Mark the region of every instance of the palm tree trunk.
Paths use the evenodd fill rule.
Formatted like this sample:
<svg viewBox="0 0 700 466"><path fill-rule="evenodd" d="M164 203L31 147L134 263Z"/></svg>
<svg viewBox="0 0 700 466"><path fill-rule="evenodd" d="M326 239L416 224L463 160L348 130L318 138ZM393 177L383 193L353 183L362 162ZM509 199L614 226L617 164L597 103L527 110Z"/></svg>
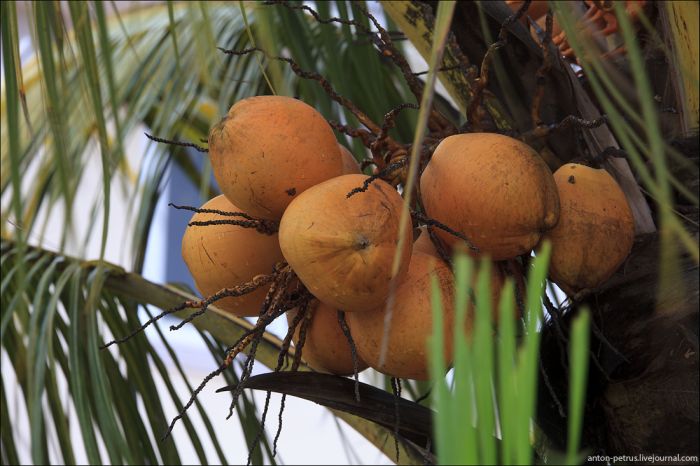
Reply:
<svg viewBox="0 0 700 466"><path fill-rule="evenodd" d="M588 388L583 445L595 454L618 455L652 454L661 455L698 455L699 412L698 399L698 264L688 257L682 258L681 277L667 293L663 304L658 298L659 268L659 236L654 234L638 239L627 263L606 285L563 316L559 324L552 322L544 330L541 353L543 368L539 389L540 394L538 422L556 447L564 448L566 441L566 408L568 371L565 364L569 357L562 352L562 335L568 335L569 324L578 309L585 305L591 309L596 327L591 335L591 360Z"/></svg>

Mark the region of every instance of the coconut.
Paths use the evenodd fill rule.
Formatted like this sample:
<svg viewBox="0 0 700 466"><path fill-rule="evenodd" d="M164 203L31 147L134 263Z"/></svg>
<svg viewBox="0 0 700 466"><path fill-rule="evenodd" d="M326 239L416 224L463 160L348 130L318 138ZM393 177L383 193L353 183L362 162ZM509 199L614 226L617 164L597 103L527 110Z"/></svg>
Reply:
<svg viewBox="0 0 700 466"><path fill-rule="evenodd" d="M413 245L413 253L419 252L423 253L439 258L441 258L436 248L431 239L426 226L422 226L417 230L419 231L418 236Z"/></svg>
<svg viewBox="0 0 700 466"><path fill-rule="evenodd" d="M544 232L556 225L559 215L559 202L555 185L551 172L539 155L527 145L513 138L493 133L472 133L454 135L446 138L438 145L420 180L421 196L427 215L466 236L480 251L495 260L503 260L529 253L538 242ZM438 236L449 246L464 245L462 240L442 230L437 230Z"/></svg>
<svg viewBox="0 0 700 466"><path fill-rule="evenodd" d="M280 250L277 235L266 235L252 229L234 225L209 225L205 226L187 226L182 241L182 255L200 293L206 297L210 296L224 288L237 286L250 281L257 275L271 273L275 264L284 260ZM248 294L238 297L228 297L216 302L215 306L239 316L258 316L269 286L264 286ZM239 208L232 204L221 194L206 203L201 208L233 212L241 212ZM191 221L202 222L232 218L209 213L195 213Z"/></svg>
<svg viewBox="0 0 700 466"><path fill-rule="evenodd" d="M359 173L341 176L316 185L295 198L283 215L279 229L280 244L283 255L307 288L323 302L334 308L350 312L371 310L381 305L388 295L392 280L400 281L406 273L410 257L412 243L408 237L403 242L401 266L396 275L392 275L392 265L398 245L399 218L403 200L393 187L380 180L373 182L366 191L347 198L348 192L361 185L368 177ZM412 232L406 229L407 236Z"/></svg>
<svg viewBox="0 0 700 466"><path fill-rule="evenodd" d="M361 313L350 313L346 316L359 356L376 370L394 377L424 380L429 377L427 339L432 333L433 325L431 297L432 291L432 275L437 277L442 299L444 330L444 356L446 365L451 364L455 321L454 296L455 290L454 278L448 266L438 257L418 251L415 245L414 247L408 272L402 283L397 287L392 307L392 314L384 364L379 363L386 314L389 310L384 306L371 312ZM498 319L498 305L505 278L496 263L491 266L491 288L490 292L492 315L495 325ZM476 312L472 299L467 302L467 316L464 329L465 335L469 335L472 330ZM477 266L472 277L473 297L478 296L477 282L480 266Z"/></svg>
<svg viewBox="0 0 700 466"><path fill-rule="evenodd" d="M498 318L498 309L501 292L504 286L506 277L501 268L498 262L491 262L490 270L491 274L492 303L492 311L494 320L497 324ZM437 258L442 261L443 260L431 239L426 226L422 226L418 228L419 234L413 245L413 249L412 254L423 253ZM482 266L477 260L475 263L475 270L473 274L472 287L477 286L477 280L478 272ZM516 317L518 317L517 310L516 311Z"/></svg>
<svg viewBox="0 0 700 466"><path fill-rule="evenodd" d="M383 306L370 312L347 313L346 317L359 355L373 368L383 373L394 377L424 380L429 377L427 337L432 333L431 277L434 273L439 282L444 311L443 315L445 340L444 353L446 364L451 364L452 356L452 338L454 322L454 279L450 270L442 261L430 255L416 251L412 256L407 276L396 289L392 309L392 316L388 338L387 353L383 364L379 364L385 318L387 308ZM469 322L467 331L472 327Z"/></svg>
<svg viewBox="0 0 700 466"><path fill-rule="evenodd" d="M261 96L244 99L233 105L226 116L209 132L209 154L214 175L224 195L233 203L253 216L278 220L289 203L297 196L310 187L342 173L342 163L339 146L330 126L320 113L305 103L293 98L278 96Z"/></svg>
<svg viewBox="0 0 700 466"><path fill-rule="evenodd" d="M314 308L311 321L307 328L302 354L303 359L315 370L338 375L350 375L354 373L353 359L350 345L338 322L337 310L319 301L315 301L311 304ZM287 319L290 326L298 312L297 308L287 312ZM302 322L300 322L295 331L293 339L295 345L298 344ZM369 366L358 356L358 373Z"/></svg>
<svg viewBox="0 0 700 466"><path fill-rule="evenodd" d="M501 267L501 263L491 261L490 268L491 273L492 307L492 314L496 324L498 321L499 302L502 290L505 284L506 276ZM437 258L443 260L431 239L426 226L422 226L418 229L420 234L414 243L412 254L423 253ZM477 287L477 282L478 272L482 266L480 262L475 261L475 271L473 272L472 287ZM516 309L515 318L519 317L518 309Z"/></svg>
<svg viewBox="0 0 700 466"><path fill-rule="evenodd" d="M506 277L501 268L497 262L491 262L489 267L490 273L490 292L491 302L490 300L492 322L494 326L498 325L500 309L499 310L501 296L505 283ZM484 266L483 263L477 263L473 273L472 282L472 286L476 297L477 292L479 274ZM469 299L468 312L472 318L477 310L473 310L473 301ZM516 306L514 310L513 318L517 319L521 316Z"/></svg>
<svg viewBox="0 0 700 466"><path fill-rule="evenodd" d="M339 144L340 151L342 160L342 174L361 174L362 172L359 164L351 152L346 148L342 145Z"/></svg>
<svg viewBox="0 0 700 466"><path fill-rule="evenodd" d="M622 190L609 173L604 170L571 163L563 166L555 172L554 177L559 193L561 212L558 225L544 236L552 245L550 265L550 278L565 291L570 294L583 289L596 288L608 280L626 259L633 245L635 231L632 213Z"/></svg>

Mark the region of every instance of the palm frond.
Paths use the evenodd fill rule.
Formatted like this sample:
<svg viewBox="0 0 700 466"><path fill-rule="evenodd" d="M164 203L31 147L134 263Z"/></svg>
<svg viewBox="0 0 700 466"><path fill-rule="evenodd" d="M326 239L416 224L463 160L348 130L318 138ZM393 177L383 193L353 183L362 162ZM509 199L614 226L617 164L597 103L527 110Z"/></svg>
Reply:
<svg viewBox="0 0 700 466"><path fill-rule="evenodd" d="M162 334L162 343L170 350L179 372L178 376L168 373L164 362L144 334L137 335L116 351L100 351L99 346L113 335L122 335L140 325L137 314L139 304L131 295L116 293L110 284L124 272L112 266L90 264L33 248L23 259L28 261L27 286L17 286L16 277L19 255L16 245L2 241L3 311L1 342L2 349L13 367L3 372L2 399L22 395L30 429L31 461L73 463L83 458L90 462L180 463L179 448L171 438L160 441L169 421L165 407L172 403L179 409L184 403L172 385L179 378L189 383ZM17 421L3 420L3 452L11 456L17 456ZM201 462L209 461L202 445L202 435L186 417L182 422ZM207 434L216 451L221 452L219 437L208 427ZM75 419L80 429L80 442L75 442L76 434L69 426ZM19 392L6 384L17 379ZM202 417L207 418L200 405L196 405ZM58 445L58 450L48 448L52 444ZM15 406L10 412L19 415ZM167 388L163 392L158 380Z"/></svg>

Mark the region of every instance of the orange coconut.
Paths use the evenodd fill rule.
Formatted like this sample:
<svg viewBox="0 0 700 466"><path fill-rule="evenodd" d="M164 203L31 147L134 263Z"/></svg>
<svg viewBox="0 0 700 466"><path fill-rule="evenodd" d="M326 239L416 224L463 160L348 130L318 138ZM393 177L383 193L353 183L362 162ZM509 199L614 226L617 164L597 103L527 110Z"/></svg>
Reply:
<svg viewBox="0 0 700 466"><path fill-rule="evenodd" d="M505 284L506 276L497 262L490 262L490 301L492 322L494 326L498 325L500 309L499 310L501 295ZM485 262L475 263L471 285L474 291L474 296L477 297L479 283L480 273L483 269ZM474 318L475 309L473 305L474 301L470 298L468 308L468 312L471 318ZM519 318L519 311L515 307L513 318Z"/></svg>
<svg viewBox="0 0 700 466"><path fill-rule="evenodd" d="M315 370L339 375L350 375L354 373L354 369L351 349L349 343L338 322L337 310L323 303L315 301L311 305L315 307L312 315L312 319L307 329L302 352L303 359ZM287 312L287 319L290 326L299 311L295 309ZM300 329L302 322L300 322L295 331L293 340L296 346L299 340ZM358 356L358 373L369 366Z"/></svg>
<svg viewBox="0 0 700 466"><path fill-rule="evenodd" d="M308 188L342 173L342 162L337 141L330 126L320 113L310 106L296 99L279 96L261 96L244 99L233 105L226 116L209 132L209 153L215 177L223 193L232 202L253 216L275 219L279 219L287 206L294 198Z"/></svg>
<svg viewBox="0 0 700 466"><path fill-rule="evenodd" d="M413 253L419 252L424 253L441 259L439 252L433 243L427 230L428 227L422 226L418 228L419 233L417 238L414 242L413 247Z"/></svg>
<svg viewBox="0 0 700 466"><path fill-rule="evenodd" d="M392 279L400 281L408 268L412 244L409 237L403 242L401 266L396 275L392 277L392 262L398 246L399 221L402 199L393 187L382 181L378 180L371 184L368 190L347 198L348 192L361 185L369 177L359 174L342 175L317 185L300 194L289 206L280 221L279 236L282 253L300 279L313 295L334 308L346 311L366 311L381 305L388 295ZM405 232L410 235L410 228Z"/></svg>
<svg viewBox="0 0 700 466"><path fill-rule="evenodd" d="M197 289L206 297L210 296L224 288L237 286L250 281L257 275L271 273L275 264L284 259L280 250L277 235L264 235L253 229L233 225L209 225L205 226L187 226L182 241L182 256L194 279ZM251 293L238 297L228 297L213 304L238 316L257 316L269 287L264 286ZM205 203L201 208L233 212L241 212L239 208L230 203L224 196L220 195ZM195 213L191 220L198 222L236 218L207 213Z"/></svg>
<svg viewBox="0 0 700 466"><path fill-rule="evenodd" d="M550 278L568 293L600 286L617 270L627 257L632 247L635 233L632 213L624 194L610 174L604 170L571 163L561 167L554 175L559 193L561 212L558 225L543 237L552 243L550 267Z"/></svg>
<svg viewBox="0 0 700 466"><path fill-rule="evenodd" d="M431 239L426 226L422 226L418 228L418 235L416 239L413 244L413 252L419 252L427 254L436 257L440 257L438 252L436 248Z"/></svg>
<svg viewBox="0 0 700 466"><path fill-rule="evenodd" d="M351 152L343 145L339 144L340 151L342 160L342 174L361 174L362 172L359 164Z"/></svg>
<svg viewBox="0 0 700 466"><path fill-rule="evenodd" d="M387 352L384 364L379 364L382 341L384 333L384 322L387 309L383 306L371 312L357 313L348 313L346 317L359 354L370 366L383 373L396 377L423 380L429 378L427 339L432 332L431 277L434 273L439 281L443 305L444 332L446 336L444 349L446 364L450 364L452 356L452 337L454 322L454 279L451 271L444 262L432 256L416 251L412 256L407 276L396 290L392 308L392 318L388 335Z"/></svg>
<svg viewBox="0 0 700 466"><path fill-rule="evenodd" d="M407 276L396 291L392 314L386 358L383 364L379 364L381 347L387 310L385 306L373 312L347 314L347 320L359 354L374 369L394 377L424 380L429 377L427 346L427 337L432 334L431 278L433 274L437 277L442 297L445 343L444 348L445 363L449 365L452 360L452 345L455 321L454 298L454 278L448 266L437 257L418 251L414 248ZM504 277L497 265L492 263L490 296L494 326L498 321L497 309L504 282ZM470 334L473 328L476 311L471 298L467 307L467 318L464 329L466 335ZM476 267L472 280L473 296L478 297L478 274L480 267Z"/></svg>
<svg viewBox="0 0 700 466"><path fill-rule="evenodd" d="M551 172L539 155L527 145L513 138L493 133L471 133L449 136L439 144L421 177L420 186L422 199L427 215L466 236L483 254L487 254L494 260L509 259L529 252L538 242L542 234L556 225L559 214L559 202L555 185ZM452 248L463 241L441 230L437 230L437 234Z"/></svg>
<svg viewBox="0 0 700 466"><path fill-rule="evenodd" d="M492 299L491 303L494 322L498 322L499 301L506 277L498 263L491 261L490 273L491 271L491 285ZM419 228L419 235L413 245L412 255L419 253L427 254L442 260L440 255L432 241L425 226ZM477 286L478 273L482 265L478 261L473 273L472 284L473 288Z"/></svg>

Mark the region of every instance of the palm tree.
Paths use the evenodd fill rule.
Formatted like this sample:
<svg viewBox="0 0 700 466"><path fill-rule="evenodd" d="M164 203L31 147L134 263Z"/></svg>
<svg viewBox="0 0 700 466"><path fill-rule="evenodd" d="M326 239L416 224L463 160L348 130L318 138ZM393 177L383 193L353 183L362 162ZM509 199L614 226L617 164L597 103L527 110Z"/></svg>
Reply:
<svg viewBox="0 0 700 466"><path fill-rule="evenodd" d="M24 12L35 54L23 56L17 3L2 2L2 285L2 463L61 461L172 463L183 461L183 443L191 444L199 462L228 462L224 438L198 398L192 404L202 423L183 416L180 437L160 440L173 415L189 403L175 385L195 391L169 335L156 325L148 336L140 332L117 348L99 349L107 341L127 335L160 309L171 309L196 295L187 283L158 284L144 278L147 253L154 248L153 221L167 199L167 182L172 175L179 193L193 192L187 201L198 205L217 194L208 160L196 150L212 126L233 102L248 96L273 93L299 97L342 126L360 127L356 113L330 99L317 79L305 79L275 56L291 57L302 70L317 72L375 123L403 102L420 102L421 81L387 53L377 53L379 36L364 3L316 2L317 17L299 4L172 2L140 5L124 11L100 2L35 2ZM572 160L608 152L627 156L603 161L623 187L634 209L638 240L628 265L635 273L620 273L604 286L556 307L542 329L540 393L536 416L544 451L565 449L567 420L562 412L568 393L565 341L573 318L584 304L593 310L591 369L581 446L596 452L644 452L652 437L655 453L697 454L698 417L686 392L697 386L697 187L697 147L688 136L697 125L697 74L685 70L699 44L674 25L697 17L697 4L650 5L634 28L617 9L627 54L616 64L586 53L586 34L576 34L575 16L560 4L553 7L584 72L584 80L539 45L519 22L507 23L511 10L499 2L457 4L453 16L441 16L433 2L384 2L388 38L399 52L404 38L431 64L431 41L449 26L442 65L439 75L449 95L435 95L435 108L456 126L473 121L475 95L481 94L489 131L519 134L539 150L553 168ZM218 365L226 347L253 327L249 322L212 308L191 323ZM243 391L236 412L245 441L254 463L274 462L274 440L259 436L261 424L253 395ZM331 411L393 459L395 444L386 440L393 430L340 410ZM408 144L428 111L399 113L391 137ZM254 357L268 368L276 367L281 339L266 333ZM550 124L574 115L578 124L563 124L542 140L534 130L533 115ZM407 442L396 442L407 462L425 462L424 452ZM659 380L668 379L662 388L677 393L678 403L668 412L657 394ZM189 142L189 147L147 142L142 133ZM367 153L361 140L338 133L357 155ZM634 411L640 402L656 409L651 422ZM505 21L507 41L496 55L494 44ZM241 371L224 371L225 385L236 385ZM408 383L409 395L415 400L428 386ZM217 47L238 51L258 47L266 53L224 54ZM491 64L492 79L474 79ZM21 424L28 426L27 445L18 433ZM183 309L170 317L183 320L190 312ZM553 62L542 68L544 49ZM631 80L639 92L626 92ZM162 280L187 280L170 274ZM541 103L532 96L543 91Z"/></svg>

